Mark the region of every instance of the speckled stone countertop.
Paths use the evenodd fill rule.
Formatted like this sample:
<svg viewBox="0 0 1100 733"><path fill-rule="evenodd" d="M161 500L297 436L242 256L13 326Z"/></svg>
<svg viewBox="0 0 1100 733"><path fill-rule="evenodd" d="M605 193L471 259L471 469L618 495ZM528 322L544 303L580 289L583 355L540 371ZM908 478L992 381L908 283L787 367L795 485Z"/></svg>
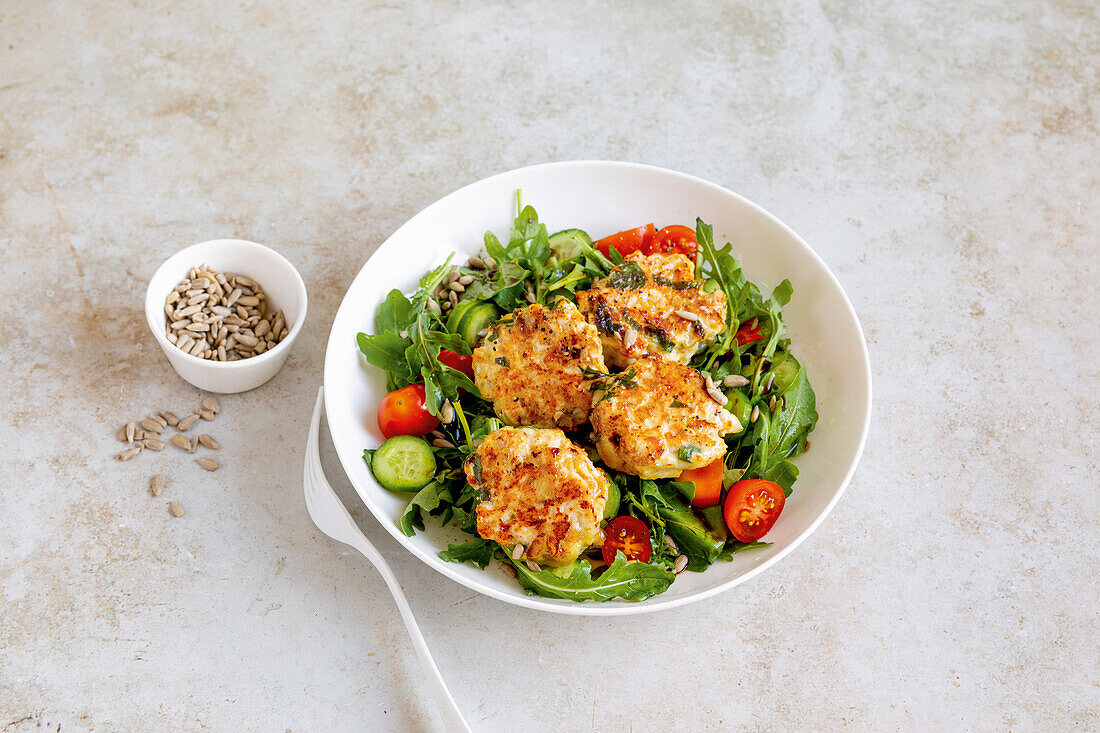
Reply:
<svg viewBox="0 0 1100 733"><path fill-rule="evenodd" d="M411 215L446 192L495 172L553 159L608 158L664 165L718 182L764 205L808 239L844 282L866 329L875 376L875 413L864 459L846 494L821 529L778 567L724 595L672 612L617 619L563 618L506 606L446 580L405 552L369 517L360 523L393 564L453 693L475 730L1096 730L1100 725L1098 593L1100 382L1100 234L1097 102L1100 98L1100 23L1095 2L893 3L575 3L90 3L15 1L0 5L0 366L5 386L0 415L0 730L432 731L439 725L391 598L367 561L318 534L304 511L300 482L302 451L329 325L346 287L375 246ZM284 371L256 392L226 398L210 431L223 443L223 467L213 475L166 451L123 464L110 460L120 422L157 408L185 411L202 396L171 372L143 322L143 288L158 263L185 244L225 235L275 246L301 269L311 295L311 315ZM326 468L348 502L363 514L326 442ZM145 486L155 468L167 474L169 488L153 499Z"/></svg>

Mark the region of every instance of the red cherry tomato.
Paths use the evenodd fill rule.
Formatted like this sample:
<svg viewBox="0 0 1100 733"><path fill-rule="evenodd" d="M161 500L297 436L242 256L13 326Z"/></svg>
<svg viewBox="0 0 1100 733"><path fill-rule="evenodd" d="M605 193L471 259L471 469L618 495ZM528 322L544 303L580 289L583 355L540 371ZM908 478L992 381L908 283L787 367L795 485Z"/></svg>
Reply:
<svg viewBox="0 0 1100 733"><path fill-rule="evenodd" d="M425 387L421 384L414 384L388 393L382 400L378 409L378 425L386 438L402 435L422 436L430 432L439 424L439 420L428 411L425 402Z"/></svg>
<svg viewBox="0 0 1100 733"><path fill-rule="evenodd" d="M737 342L742 346L765 338L756 319L751 319L740 326L735 335Z"/></svg>
<svg viewBox="0 0 1100 733"><path fill-rule="evenodd" d="M604 543L602 547L602 555L605 562L610 565L614 562L617 550L623 552L627 559L646 562L650 559L652 548L649 530L642 521L632 516L624 515L614 519L606 525Z"/></svg>
<svg viewBox="0 0 1100 733"><path fill-rule="evenodd" d="M785 501L785 496L781 487L776 483L761 479L750 479L737 482L730 489L725 501L723 512L727 526L737 540L746 543L755 542L765 535L772 527L782 511Z"/></svg>
<svg viewBox="0 0 1100 733"><path fill-rule="evenodd" d="M607 257L611 245L624 257L634 252L639 251L648 254L647 250L656 231L654 224L650 223L642 227L622 231L599 240L594 243L595 248Z"/></svg>
<svg viewBox="0 0 1100 733"><path fill-rule="evenodd" d="M472 379L474 378L474 374L471 355L461 355L456 352L446 349L442 349L437 357L439 362L447 366L463 373Z"/></svg>
<svg viewBox="0 0 1100 733"><path fill-rule="evenodd" d="M707 508L717 506L720 502L724 469L724 457L715 460L705 466L697 468L684 470L679 476L678 481L693 481L695 485L695 495L691 502L692 506L699 508Z"/></svg>
<svg viewBox="0 0 1100 733"><path fill-rule="evenodd" d="M698 247L695 231L684 225L672 225L663 228L656 233L649 245L646 254L667 253L675 253L694 257Z"/></svg>

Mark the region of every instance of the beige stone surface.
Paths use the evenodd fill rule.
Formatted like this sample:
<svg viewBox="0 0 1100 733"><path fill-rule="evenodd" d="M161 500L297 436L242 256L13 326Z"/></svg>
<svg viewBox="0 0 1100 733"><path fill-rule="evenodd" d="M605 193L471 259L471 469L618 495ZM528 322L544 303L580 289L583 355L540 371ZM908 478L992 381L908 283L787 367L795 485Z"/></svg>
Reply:
<svg viewBox="0 0 1100 733"><path fill-rule="evenodd" d="M1096 730L1100 725L1097 568L1100 408L1100 216L1098 208L1100 22L1095 2L612 3L91 2L0 2L0 370L5 385L0 430L0 730L277 731L434 730L438 724L390 597L367 562L318 535L303 509L298 476L329 324L346 286L375 246L417 210L456 187L501 170L554 159L605 158L655 163L706 177L763 204L799 231L837 271L865 324L875 373L875 416L864 460L845 497L819 531L780 566L732 592L671 613L607 620L545 616L480 597L422 566L367 517L361 523L394 565L453 692L476 730ZM311 314L286 368L261 390L222 399L222 413L203 429L221 441L220 470L208 475L172 446L127 463L112 462L118 425L155 409L188 412L202 396L172 373L143 323L143 286L159 262L183 245L226 235L272 244L301 268L311 295ZM351 502L331 447L325 467ZM147 483L159 471L168 484L154 499Z"/></svg>

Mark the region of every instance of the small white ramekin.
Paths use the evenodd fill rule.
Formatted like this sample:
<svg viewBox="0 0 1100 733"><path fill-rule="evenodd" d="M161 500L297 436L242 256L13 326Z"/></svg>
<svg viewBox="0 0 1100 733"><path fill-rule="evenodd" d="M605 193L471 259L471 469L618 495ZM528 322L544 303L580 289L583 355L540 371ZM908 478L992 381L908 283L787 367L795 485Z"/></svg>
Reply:
<svg viewBox="0 0 1100 733"><path fill-rule="evenodd" d="M193 245L178 252L163 263L150 280L145 301L145 308L148 324L157 342L179 376L199 389L217 393L237 393L256 388L274 377L283 365L306 317L307 309L307 292L300 274L286 258L268 247L249 241L233 239L218 239ZM187 354L166 339L165 301L170 291L184 279L191 267L206 264L223 272L232 272L253 279L265 290L269 310L283 310L289 332L286 338L273 348L257 356L229 362L204 359Z"/></svg>

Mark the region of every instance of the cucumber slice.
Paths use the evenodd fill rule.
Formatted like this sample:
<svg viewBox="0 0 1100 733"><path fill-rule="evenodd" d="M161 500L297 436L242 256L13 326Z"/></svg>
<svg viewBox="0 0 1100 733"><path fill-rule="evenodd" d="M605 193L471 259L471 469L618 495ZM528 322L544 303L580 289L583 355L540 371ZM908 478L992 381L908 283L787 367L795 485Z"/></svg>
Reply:
<svg viewBox="0 0 1100 733"><path fill-rule="evenodd" d="M371 470L377 481L386 489L399 492L416 492L430 482L436 473L436 458L429 444L421 438L403 435L389 438L374 453L371 460Z"/></svg>
<svg viewBox="0 0 1100 733"><path fill-rule="evenodd" d="M453 333L460 334L460 325L463 317L471 308L479 302L475 299L462 300L453 308L446 321L446 326L449 331Z"/></svg>
<svg viewBox="0 0 1100 733"><path fill-rule="evenodd" d="M581 244L592 244L592 240L586 232L578 229L566 229L549 236L548 242L552 252L551 260L555 265L577 256L581 251Z"/></svg>
<svg viewBox="0 0 1100 733"><path fill-rule="evenodd" d="M621 493L619 488L616 483L610 482L607 494L607 500L605 504L605 508L603 514L603 519L609 520L617 516L620 505L621 497Z"/></svg>
<svg viewBox="0 0 1100 733"><path fill-rule="evenodd" d="M472 349L482 339L478 334L482 330L487 328L499 318L499 311L494 303L487 301L479 301L463 314L457 331Z"/></svg>

